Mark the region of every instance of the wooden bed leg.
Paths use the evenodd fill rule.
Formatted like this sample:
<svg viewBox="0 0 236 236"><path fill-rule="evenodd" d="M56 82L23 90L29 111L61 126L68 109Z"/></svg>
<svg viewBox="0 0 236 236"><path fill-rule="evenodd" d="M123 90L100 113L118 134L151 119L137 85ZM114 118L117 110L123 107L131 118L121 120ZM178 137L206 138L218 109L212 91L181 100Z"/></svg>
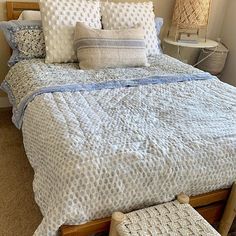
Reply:
<svg viewBox="0 0 236 236"><path fill-rule="evenodd" d="M190 198L186 195L183 193L179 194L177 197L177 201L178 199L179 203L184 204L189 204L190 200Z"/></svg>
<svg viewBox="0 0 236 236"><path fill-rule="evenodd" d="M116 226L124 221L125 217L125 214L124 214L120 212L114 212L112 215L111 223L110 228L109 236L119 236L116 229Z"/></svg>
<svg viewBox="0 0 236 236"><path fill-rule="evenodd" d="M233 222L236 215L236 181L233 185L230 195L225 208L224 213L219 226L219 233L223 236L227 236L229 232Z"/></svg>

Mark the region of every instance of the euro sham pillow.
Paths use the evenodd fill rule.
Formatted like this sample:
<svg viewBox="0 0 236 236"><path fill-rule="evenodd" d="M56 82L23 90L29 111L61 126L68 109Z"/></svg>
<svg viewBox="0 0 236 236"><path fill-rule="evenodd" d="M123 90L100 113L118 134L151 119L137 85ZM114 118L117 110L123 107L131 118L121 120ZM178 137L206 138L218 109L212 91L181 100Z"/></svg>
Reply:
<svg viewBox="0 0 236 236"><path fill-rule="evenodd" d="M134 3L121 2L117 3L111 2L102 2L101 6L102 22L104 29L112 30L117 29L125 29L134 27L136 25L141 25L145 33L145 37L146 51L147 55L156 55L161 53L158 47L158 39L155 27L155 15L153 9L153 3L151 2L138 3L132 2Z"/></svg>
<svg viewBox="0 0 236 236"><path fill-rule="evenodd" d="M101 29L100 1L92 0L39 0L44 33L45 38L46 50L46 56L45 63L61 63L72 62L77 61L76 51L73 44L74 34L76 22L83 22L91 27Z"/></svg>
<svg viewBox="0 0 236 236"><path fill-rule="evenodd" d="M101 69L106 68L127 67L146 66L147 64L146 49L144 39L144 32L142 28L135 28L119 30L105 30L93 29L88 27L84 24L79 22L76 26L75 35L75 41L74 43L77 50L77 54L80 68L83 69Z"/></svg>
<svg viewBox="0 0 236 236"><path fill-rule="evenodd" d="M12 55L8 63L9 66L12 66L21 60L37 58L45 58L46 54L45 43L44 38L41 21L26 21L14 20L12 21L4 22L0 22L0 29L2 30L9 45L12 49Z"/></svg>
<svg viewBox="0 0 236 236"><path fill-rule="evenodd" d="M163 18L159 17L156 17L155 20L155 25L158 41L158 48L161 53L163 53L163 51L161 45L161 41L159 37L161 32L162 27L164 22Z"/></svg>

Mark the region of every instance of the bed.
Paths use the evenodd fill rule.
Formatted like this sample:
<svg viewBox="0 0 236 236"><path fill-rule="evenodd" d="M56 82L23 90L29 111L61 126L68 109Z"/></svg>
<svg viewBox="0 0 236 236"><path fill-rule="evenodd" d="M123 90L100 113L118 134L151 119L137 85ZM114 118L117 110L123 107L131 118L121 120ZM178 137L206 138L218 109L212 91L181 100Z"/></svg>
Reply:
<svg viewBox="0 0 236 236"><path fill-rule="evenodd" d="M54 235L59 226L61 235L86 236L100 232L108 232L111 213L116 210L128 211L170 200L177 194L183 191L191 196L191 203L211 224L220 220L233 183L236 178L236 123L235 88L225 84L213 77L167 56L161 55L157 58L152 58L150 68L122 69L89 72L79 71L75 64L56 65L47 65L41 60L20 61L11 69L3 86L14 105L14 122L18 128L22 128L26 153L35 171L34 191L36 200L44 216L44 220L35 235ZM34 3L7 2L8 19L16 19L23 9L38 9L38 5ZM155 138L158 132L159 138Z"/></svg>

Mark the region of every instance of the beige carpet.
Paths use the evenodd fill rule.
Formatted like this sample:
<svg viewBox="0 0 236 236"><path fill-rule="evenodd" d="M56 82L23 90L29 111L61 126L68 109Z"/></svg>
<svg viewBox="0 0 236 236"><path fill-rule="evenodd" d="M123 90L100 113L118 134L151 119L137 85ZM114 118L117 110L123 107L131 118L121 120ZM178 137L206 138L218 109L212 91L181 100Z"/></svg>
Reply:
<svg viewBox="0 0 236 236"><path fill-rule="evenodd" d="M42 217L38 207L34 201L32 186L33 176L33 171L28 161L23 148L21 132L14 127L11 121L11 112L8 110L0 110L0 236L31 236L41 221Z"/></svg>

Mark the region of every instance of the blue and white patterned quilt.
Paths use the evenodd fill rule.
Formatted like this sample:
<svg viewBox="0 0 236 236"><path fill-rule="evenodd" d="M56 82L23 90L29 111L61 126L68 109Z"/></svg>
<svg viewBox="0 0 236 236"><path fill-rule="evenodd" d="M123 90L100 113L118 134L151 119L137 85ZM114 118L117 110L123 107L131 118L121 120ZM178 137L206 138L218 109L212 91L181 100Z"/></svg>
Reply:
<svg viewBox="0 0 236 236"><path fill-rule="evenodd" d="M35 233L36 236L55 235L62 224L80 224L92 220L109 216L115 211L125 212L171 200L180 192L195 195L230 186L236 178L236 89L203 72L164 55L160 55L155 58L149 58L151 66L142 68L110 69L95 71L79 71L76 64L47 65L41 60L21 61L12 68L2 86L7 91L14 106L14 122L18 128L22 127L26 153L35 172L34 187L35 197L44 217L42 222Z"/></svg>

